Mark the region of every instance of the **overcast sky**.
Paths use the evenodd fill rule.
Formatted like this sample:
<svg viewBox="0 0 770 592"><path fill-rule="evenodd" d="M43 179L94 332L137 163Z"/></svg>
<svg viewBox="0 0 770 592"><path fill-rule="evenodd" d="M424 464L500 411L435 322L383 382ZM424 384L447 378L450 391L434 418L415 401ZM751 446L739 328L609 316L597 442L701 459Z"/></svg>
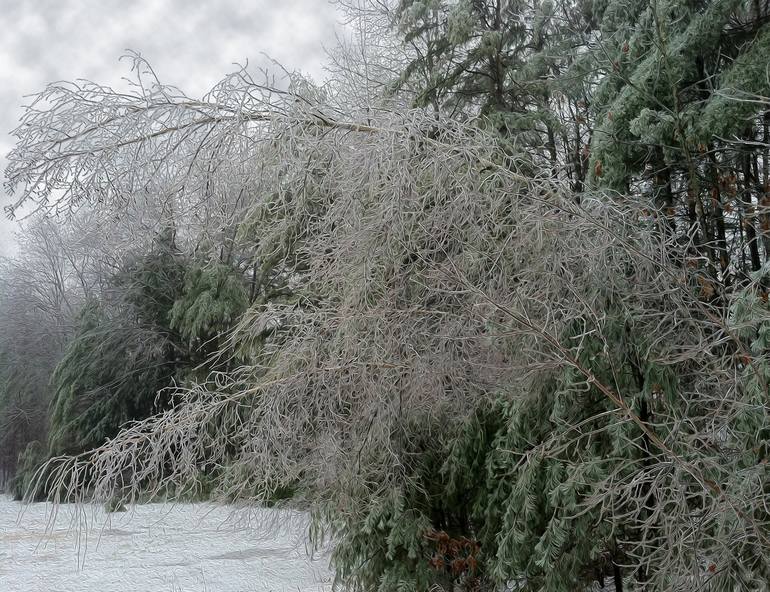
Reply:
<svg viewBox="0 0 770 592"><path fill-rule="evenodd" d="M332 43L339 16L327 0L131 0L0 0L0 157L0 166L5 170L5 157L14 144L9 132L15 127L26 95L39 91L50 81L84 78L106 84L117 84L128 72L128 63L118 61L127 49L136 50L148 59L163 82L180 87L189 94L201 95L233 68L232 63L264 64L261 53L265 52L289 69L299 69L310 74L317 80L323 78L324 47ZM11 234L15 226L2 216L0 220L0 255L13 250ZM0 189L0 199L5 206L8 202L7 196Z"/></svg>

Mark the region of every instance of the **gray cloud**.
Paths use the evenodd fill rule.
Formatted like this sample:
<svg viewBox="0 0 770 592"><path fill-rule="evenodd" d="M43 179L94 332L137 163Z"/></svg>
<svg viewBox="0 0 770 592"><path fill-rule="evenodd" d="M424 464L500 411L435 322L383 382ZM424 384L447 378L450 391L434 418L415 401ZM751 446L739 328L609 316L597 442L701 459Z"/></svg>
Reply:
<svg viewBox="0 0 770 592"><path fill-rule="evenodd" d="M263 51L289 69L299 69L319 80L323 75L323 46L332 42L338 13L326 0L133 0L0 0L0 120L0 167L5 168L4 157L13 146L13 138L7 133L16 126L25 95L39 91L50 81L83 78L107 84L117 84L128 72L128 64L117 61L126 49L136 50L149 60L161 80L194 95L201 95L233 68L232 63L267 64ZM14 245L11 235L15 225L3 219L0 223L0 254L10 251ZM0 193L4 205L8 199Z"/></svg>

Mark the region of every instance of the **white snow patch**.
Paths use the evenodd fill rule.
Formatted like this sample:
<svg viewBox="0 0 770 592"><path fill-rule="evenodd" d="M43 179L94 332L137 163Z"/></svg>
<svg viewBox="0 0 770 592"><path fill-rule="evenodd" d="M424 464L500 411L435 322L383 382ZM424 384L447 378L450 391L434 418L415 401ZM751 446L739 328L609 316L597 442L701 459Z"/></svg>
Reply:
<svg viewBox="0 0 770 592"><path fill-rule="evenodd" d="M331 579L327 556L311 558L306 549L307 517L302 513L263 509L244 511L212 504L151 504L134 506L124 513L105 514L100 506L61 506L53 517L51 504L42 503L23 506L2 495L0 499L0 591L6 592L329 592Z"/></svg>

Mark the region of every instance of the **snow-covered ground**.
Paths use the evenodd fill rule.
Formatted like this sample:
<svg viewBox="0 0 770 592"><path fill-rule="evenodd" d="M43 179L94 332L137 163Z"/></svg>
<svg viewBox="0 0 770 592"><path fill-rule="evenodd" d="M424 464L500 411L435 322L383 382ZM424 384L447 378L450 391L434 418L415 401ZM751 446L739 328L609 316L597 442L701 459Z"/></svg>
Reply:
<svg viewBox="0 0 770 592"><path fill-rule="evenodd" d="M249 514L229 508L209 504L139 505L124 513L105 514L98 506L62 506L53 520L50 504L21 505L3 496L0 500L0 592L268 592L329 591L331 576L327 568L328 557L309 558L305 548L307 520L303 514L266 509L252 510Z"/></svg>

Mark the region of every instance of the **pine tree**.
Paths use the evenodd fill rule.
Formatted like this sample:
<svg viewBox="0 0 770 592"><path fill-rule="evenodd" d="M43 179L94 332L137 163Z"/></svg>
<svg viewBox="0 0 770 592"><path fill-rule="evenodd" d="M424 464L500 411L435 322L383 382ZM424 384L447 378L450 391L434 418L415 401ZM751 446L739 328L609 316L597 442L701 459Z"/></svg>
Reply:
<svg viewBox="0 0 770 592"><path fill-rule="evenodd" d="M149 253L129 262L113 279L115 300L108 302L89 301L82 309L76 334L67 347L53 375L55 391L51 409L50 447L53 454L72 453L96 447L117 433L120 427L128 421L147 417L165 406L167 402L161 391L171 386L180 369L189 363L187 350L170 326L171 310L183 291L184 265L175 247L172 233L167 231L160 235Z"/></svg>
<svg viewBox="0 0 770 592"><path fill-rule="evenodd" d="M199 362L205 362L212 353L220 349L221 338L247 308L247 296L243 280L230 268L219 263L205 264L195 262L186 271L182 294L174 303L170 311L170 328L178 332L181 338L185 340L194 358Z"/></svg>
<svg viewBox="0 0 770 592"><path fill-rule="evenodd" d="M663 3L632 2L596 3L590 15L601 34L601 47L589 53L603 72L592 100L596 126L591 146L590 183L625 193L638 194L640 185L650 187L644 192L668 228L678 234L692 236L699 255L709 260L712 275L729 285L734 274L741 276L745 269L758 269L761 264L763 245L767 243L765 212L758 217L754 209L765 204L767 173L756 165L759 158L767 159L767 153L754 142L767 137L763 106L750 98L770 93L767 77L759 74L768 40L766 9L736 0L713 0L691 3L670 0Z"/></svg>
<svg viewBox="0 0 770 592"><path fill-rule="evenodd" d="M586 176L587 144L589 137L587 98L590 80L580 69L583 65L573 50L584 41L585 24L580 5L557 4L547 0L530 3L499 0L445 2L404 0L399 4L400 26L405 42L415 48L416 55L401 77L420 88L415 103L452 117L480 117L480 124L498 132L504 145L513 153L525 151L539 155L538 165L548 167L557 174L567 174L579 192Z"/></svg>

